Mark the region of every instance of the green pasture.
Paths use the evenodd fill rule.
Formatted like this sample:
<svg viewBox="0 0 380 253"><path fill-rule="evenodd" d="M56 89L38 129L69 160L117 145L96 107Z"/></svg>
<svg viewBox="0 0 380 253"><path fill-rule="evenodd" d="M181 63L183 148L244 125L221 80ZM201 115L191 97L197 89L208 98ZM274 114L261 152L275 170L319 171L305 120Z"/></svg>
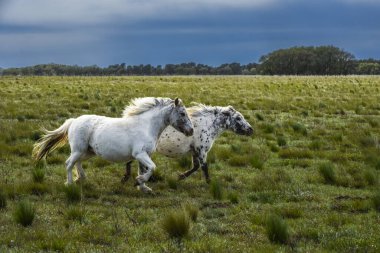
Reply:
<svg viewBox="0 0 380 253"><path fill-rule="evenodd" d="M335 77L266 77L260 76L218 77L0 77L0 252L260 252L380 252L380 77L359 76ZM71 188L65 188L66 174L64 163L70 153L67 147L54 151L44 163L34 164L31 158L32 145L41 135L41 128L55 129L67 119L85 114L94 114L118 117L131 98L147 96L181 98L187 107L193 102L222 106L231 105L243 114L255 129L255 135L248 137L226 132L219 137L208 157L211 184L206 183L200 170L184 181L177 181L177 175L191 167L190 157L171 159L155 154L153 159L157 165L153 181L146 184L154 190L154 195L145 194L135 189L133 179L124 185L120 182L126 165L109 163L95 157L83 164L88 177L87 181ZM179 226L186 231L180 235L169 231L178 218L182 222ZM30 212L34 213L31 225L21 220ZM136 176L136 162L132 174Z"/></svg>

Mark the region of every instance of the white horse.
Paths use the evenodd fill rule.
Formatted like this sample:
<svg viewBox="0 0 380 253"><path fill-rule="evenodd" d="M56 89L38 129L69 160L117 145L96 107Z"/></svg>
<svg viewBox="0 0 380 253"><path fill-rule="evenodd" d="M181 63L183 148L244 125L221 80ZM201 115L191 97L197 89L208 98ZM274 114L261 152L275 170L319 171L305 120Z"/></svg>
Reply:
<svg viewBox="0 0 380 253"><path fill-rule="evenodd" d="M158 98L146 97L148 98L138 98L131 101L130 105L125 108L122 118L115 118L93 115L83 115L77 118L73 118L66 120L62 126L53 131L49 131L45 130L45 135L34 145L33 154L36 160L40 160L57 147L62 146L68 141L72 152L66 162L67 176L67 184L72 184L72 169L75 164L78 172L78 180L85 178L85 174L81 164L82 161L96 155L101 157L106 160L113 162L125 162L136 159L147 169L145 173L136 177L136 182L142 191L147 192L151 191L150 187L145 186L145 182L147 182L156 166L149 156L155 151L158 139L164 129L170 125L180 132L188 136L193 135L193 127L185 108L180 99Z"/></svg>
<svg viewBox="0 0 380 253"><path fill-rule="evenodd" d="M188 137L179 132L175 129L169 126L164 130L158 142L157 148L157 152L169 157L180 157L186 154L192 153L193 168L179 175L179 179L184 179L196 171L201 167L205 176L206 182L210 182L210 178L208 172L207 155L217 137L226 130L231 130L240 135L245 135L249 136L253 134L253 129L250 124L246 121L241 113L235 110L232 106L222 107L217 106L215 107L199 104L196 106L187 108L189 115L194 127L194 134L192 137ZM131 166L132 160L126 164L126 172L121 182L125 182L129 179L131 172ZM145 171L144 165L140 162L139 167L140 167L139 174Z"/></svg>

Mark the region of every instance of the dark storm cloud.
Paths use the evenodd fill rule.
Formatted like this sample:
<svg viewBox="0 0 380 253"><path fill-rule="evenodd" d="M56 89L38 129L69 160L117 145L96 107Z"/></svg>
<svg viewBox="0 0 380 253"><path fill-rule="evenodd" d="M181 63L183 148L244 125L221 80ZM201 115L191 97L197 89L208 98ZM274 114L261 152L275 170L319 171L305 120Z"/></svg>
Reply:
<svg viewBox="0 0 380 253"><path fill-rule="evenodd" d="M47 5L45 10L36 8L45 1L39 0L33 2L36 7L32 13L27 13L27 8L20 9L16 2L26 2L21 0L16 0L14 8L11 4L3 5L9 7L8 13L0 18L0 66L7 67L53 62L59 63L88 65L92 64L105 65L124 62L128 64L160 64L192 61L216 65L227 62L235 61L243 63L258 61L260 56L278 48L306 45L334 45L354 53L357 58L380 57L378 46L380 39L380 4L376 1L359 1L351 0L322 1L316 2L295 0L279 1L225 1L176 1L172 0L158 1L142 1L146 5L131 1L111 0L107 6L98 4L103 1L88 1L78 2L78 6L70 6L71 0L66 2L66 10L54 16L54 4ZM44 15L44 11L48 13L50 8L50 14Z"/></svg>

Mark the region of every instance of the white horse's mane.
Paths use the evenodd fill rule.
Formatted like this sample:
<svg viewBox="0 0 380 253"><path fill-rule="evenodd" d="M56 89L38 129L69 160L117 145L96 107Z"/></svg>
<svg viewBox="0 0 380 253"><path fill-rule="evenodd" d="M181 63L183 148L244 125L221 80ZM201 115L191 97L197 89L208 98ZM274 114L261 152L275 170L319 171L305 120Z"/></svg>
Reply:
<svg viewBox="0 0 380 253"><path fill-rule="evenodd" d="M123 117L138 115L147 111L155 107L162 106L166 106L174 102L175 101L169 98L165 98L157 97L158 98L152 97L145 97L143 98L136 98L132 100L128 106L126 106L122 114Z"/></svg>
<svg viewBox="0 0 380 253"><path fill-rule="evenodd" d="M209 114L214 114L220 111L222 108L218 106L210 106L199 103L194 103L193 101L194 106L187 108L186 109L190 116L195 117L205 116Z"/></svg>

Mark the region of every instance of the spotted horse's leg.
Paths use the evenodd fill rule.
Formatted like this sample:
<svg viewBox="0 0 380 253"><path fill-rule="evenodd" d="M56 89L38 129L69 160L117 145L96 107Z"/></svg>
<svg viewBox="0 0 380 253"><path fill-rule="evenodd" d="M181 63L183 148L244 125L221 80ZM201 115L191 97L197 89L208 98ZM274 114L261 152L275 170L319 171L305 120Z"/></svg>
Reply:
<svg viewBox="0 0 380 253"><path fill-rule="evenodd" d="M125 173L121 181L121 183L126 183L129 179L131 175L131 168L133 160L132 162L132 160L128 162L127 161L125 169Z"/></svg>
<svg viewBox="0 0 380 253"><path fill-rule="evenodd" d="M207 155L208 154L203 154L205 155L200 155L199 158L202 170L205 177L206 182L209 183L211 182L210 177L208 172Z"/></svg>
<svg viewBox="0 0 380 253"><path fill-rule="evenodd" d="M207 162L203 162L205 163L202 163L201 167L205 177L206 182L209 183L211 182L211 180L209 176L208 170L208 166Z"/></svg>
<svg viewBox="0 0 380 253"><path fill-rule="evenodd" d="M179 174L178 180L182 180L186 178L199 169L200 165L200 160L199 162L198 156L197 154L193 154L192 158L193 164L193 168L184 172L184 173Z"/></svg>

